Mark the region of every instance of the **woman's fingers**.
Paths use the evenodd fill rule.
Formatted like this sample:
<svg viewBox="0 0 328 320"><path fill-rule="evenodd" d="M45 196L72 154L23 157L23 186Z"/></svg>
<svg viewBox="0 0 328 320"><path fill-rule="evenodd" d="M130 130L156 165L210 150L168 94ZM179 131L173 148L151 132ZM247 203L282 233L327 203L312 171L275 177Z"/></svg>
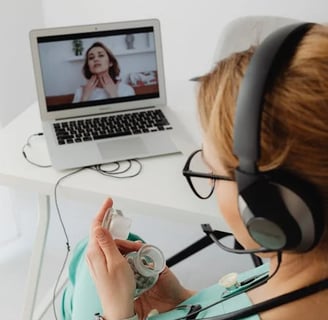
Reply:
<svg viewBox="0 0 328 320"><path fill-rule="evenodd" d="M111 198L107 198L102 205L96 216L93 221L91 228L92 229L98 226L101 226L105 215L108 210L109 209L111 208L113 204L113 200Z"/></svg>
<svg viewBox="0 0 328 320"><path fill-rule="evenodd" d="M93 240L89 242L87 253L87 261L92 272L95 276L100 277L106 277L111 268L111 265L113 265L122 258L122 256L119 251L116 245L109 232L101 226L97 226L92 230L90 239Z"/></svg>
<svg viewBox="0 0 328 320"><path fill-rule="evenodd" d="M113 80L108 73L104 73L98 76L98 77L102 84L108 84L106 83L114 84L114 81Z"/></svg>
<svg viewBox="0 0 328 320"><path fill-rule="evenodd" d="M108 198L107 198L102 205L99 211L94 219L92 224L91 225L89 241L87 256L87 260L89 265L91 266L92 262L97 260L95 259L99 259L98 263L103 263L104 265L106 258L98 243L98 241L95 235L95 230L100 227L101 228L103 218L107 211L111 207L113 203L112 199Z"/></svg>
<svg viewBox="0 0 328 320"><path fill-rule="evenodd" d="M119 239L115 239L116 246L117 246L119 250L123 255L133 251L138 251L144 244L144 243L138 240L139 241L132 241Z"/></svg>
<svg viewBox="0 0 328 320"><path fill-rule="evenodd" d="M94 234L91 234L89 243L86 254L86 259L93 278L96 279L99 277L103 277L106 276L107 272L107 262L106 257L98 243L97 239Z"/></svg>
<svg viewBox="0 0 328 320"><path fill-rule="evenodd" d="M94 231L94 234L99 246L101 249L105 257L107 262L110 262L111 258L113 260L121 257L121 254L118 249L115 242L112 237L110 233L105 229L101 227L96 227Z"/></svg>

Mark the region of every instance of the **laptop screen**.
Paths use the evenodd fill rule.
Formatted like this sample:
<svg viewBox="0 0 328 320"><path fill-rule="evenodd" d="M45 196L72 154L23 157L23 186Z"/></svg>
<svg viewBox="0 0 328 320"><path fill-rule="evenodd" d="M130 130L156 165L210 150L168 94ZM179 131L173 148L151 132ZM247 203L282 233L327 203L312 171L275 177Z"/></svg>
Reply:
<svg viewBox="0 0 328 320"><path fill-rule="evenodd" d="M39 59L42 84L47 112L66 110L103 105L107 105L159 98L160 94L159 77L158 56L156 52L155 33L153 26L143 26L141 27L127 28L112 30L105 30L85 32L41 36L37 37L37 47Z"/></svg>

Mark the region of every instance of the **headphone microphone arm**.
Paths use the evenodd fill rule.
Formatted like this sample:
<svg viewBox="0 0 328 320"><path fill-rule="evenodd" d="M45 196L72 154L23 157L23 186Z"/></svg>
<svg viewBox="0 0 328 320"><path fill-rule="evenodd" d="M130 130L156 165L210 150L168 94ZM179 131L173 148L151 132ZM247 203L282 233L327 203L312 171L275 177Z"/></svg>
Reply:
<svg viewBox="0 0 328 320"><path fill-rule="evenodd" d="M242 254L250 254L259 253L272 252L276 252L280 250L278 249L269 249L265 248L251 249L235 249L227 246L220 242L220 239L226 236L233 235L230 233L228 233L216 230L213 230L210 224L201 224L202 229L205 234L216 244L223 250L231 253Z"/></svg>

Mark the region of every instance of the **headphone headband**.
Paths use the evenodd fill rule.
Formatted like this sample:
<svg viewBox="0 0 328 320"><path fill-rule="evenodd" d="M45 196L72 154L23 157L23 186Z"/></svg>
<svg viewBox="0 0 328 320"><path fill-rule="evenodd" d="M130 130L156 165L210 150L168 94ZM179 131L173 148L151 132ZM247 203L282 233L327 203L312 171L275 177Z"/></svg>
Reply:
<svg viewBox="0 0 328 320"><path fill-rule="evenodd" d="M241 84L237 101L234 129L234 154L239 158L239 167L242 171L257 174L257 162L260 157L260 142L261 122L264 96L272 83L277 73L281 71L282 67L288 63L293 55L299 42L307 31L309 30L313 23L299 23L286 26L271 34L266 38L256 50L251 60Z"/></svg>
<svg viewBox="0 0 328 320"><path fill-rule="evenodd" d="M266 172L260 172L257 164L260 158L261 148L261 126L264 104L264 97L273 87L277 78L288 66L302 38L313 25L312 23L299 23L283 27L269 35L256 50L250 61L241 84L237 100L234 128L234 142L233 151L239 160L239 166L235 171L239 194L238 199L240 213L244 223L250 235L261 247L274 250L290 250L302 252L310 250L318 243L322 234L323 219L319 196L315 187L291 173L277 169Z"/></svg>

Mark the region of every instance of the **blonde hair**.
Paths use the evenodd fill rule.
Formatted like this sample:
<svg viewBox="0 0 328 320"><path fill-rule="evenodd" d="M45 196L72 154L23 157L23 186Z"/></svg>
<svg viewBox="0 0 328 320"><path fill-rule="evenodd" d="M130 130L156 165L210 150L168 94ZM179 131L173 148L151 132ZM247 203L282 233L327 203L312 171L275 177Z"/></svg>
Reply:
<svg viewBox="0 0 328 320"><path fill-rule="evenodd" d="M278 76L272 90L264 96L264 108L261 125L261 158L258 164L261 171L265 171L278 168L283 168L312 183L318 187L323 203L327 222L328 220L328 61L328 26L314 25L301 41L293 58L286 69ZM200 121L205 134L209 137L216 147L223 163L228 171L233 175L234 168L238 167L238 161L232 152L234 115L239 86L247 66L254 52L254 47L242 52L236 53L218 63L210 73L201 78L198 94L198 104Z"/></svg>

